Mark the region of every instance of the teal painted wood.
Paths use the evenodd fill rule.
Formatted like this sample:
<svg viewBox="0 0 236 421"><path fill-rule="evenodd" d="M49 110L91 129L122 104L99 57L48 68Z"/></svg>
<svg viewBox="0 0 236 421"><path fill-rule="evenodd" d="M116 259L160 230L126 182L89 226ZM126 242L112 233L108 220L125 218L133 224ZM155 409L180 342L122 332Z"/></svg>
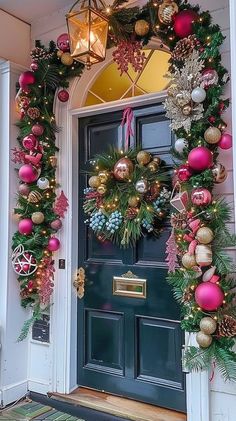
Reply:
<svg viewBox="0 0 236 421"><path fill-rule="evenodd" d="M86 271L85 295L83 300L79 300L78 313L78 384L180 411L186 411L185 394L185 378L181 366L181 352L183 337L180 327L180 310L172 296L171 290L166 281L167 270L165 260L165 244L170 232L170 227L168 223L159 239L148 237L142 238L134 249L122 250L108 242L100 243L83 222L82 200L83 190L86 186L86 177L83 170L90 159L97 153L108 151L110 145L124 150L124 131L119 128L123 113L118 112L79 119L79 216L79 250L78 267L83 266ZM170 149L173 141L171 133L161 105L134 110L134 122L135 134L131 141L131 146L137 146L159 156L171 165ZM130 270L139 278L147 280L147 299L122 297L113 295L112 288L113 276L120 276Z"/></svg>
<svg viewBox="0 0 236 421"><path fill-rule="evenodd" d="M54 421L86 421L71 415L57 410L48 406L43 405L35 402L31 402L26 404L20 405L8 410L3 410L0 414L0 421L32 421L30 420L39 421L45 421L49 420Z"/></svg>

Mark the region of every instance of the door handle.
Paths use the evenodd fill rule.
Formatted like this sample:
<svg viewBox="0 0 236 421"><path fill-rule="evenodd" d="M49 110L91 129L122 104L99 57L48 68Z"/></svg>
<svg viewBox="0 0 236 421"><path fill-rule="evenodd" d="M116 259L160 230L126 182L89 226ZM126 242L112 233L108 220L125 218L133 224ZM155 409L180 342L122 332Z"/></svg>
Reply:
<svg viewBox="0 0 236 421"><path fill-rule="evenodd" d="M83 267L80 267L77 271L76 279L73 282L73 286L75 287L77 294L78 298L81 299L84 297L84 293L85 279L85 271Z"/></svg>

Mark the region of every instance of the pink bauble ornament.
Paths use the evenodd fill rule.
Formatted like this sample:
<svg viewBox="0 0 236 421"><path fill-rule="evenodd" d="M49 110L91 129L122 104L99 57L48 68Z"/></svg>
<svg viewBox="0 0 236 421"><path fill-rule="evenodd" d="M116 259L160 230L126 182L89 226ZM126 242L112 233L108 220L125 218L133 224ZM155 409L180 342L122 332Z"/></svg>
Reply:
<svg viewBox="0 0 236 421"><path fill-rule="evenodd" d="M30 66L30 67L33 72L38 70L38 63L36 62L32 62Z"/></svg>
<svg viewBox="0 0 236 421"><path fill-rule="evenodd" d="M26 164L19 168L19 177L23 182L28 183L32 183L37 180L38 176L38 172L37 169L30 164Z"/></svg>
<svg viewBox="0 0 236 421"><path fill-rule="evenodd" d="M20 194L23 196L27 196L26 197L29 195L30 189L28 185L26 184L20 184L18 189Z"/></svg>
<svg viewBox="0 0 236 421"><path fill-rule="evenodd" d="M197 172L199 172L205 170L209 168L213 165L213 156L211 152L208 148L201 146L202 147L197 147L191 150L191 151L188 156L188 163L191 168L192 169Z"/></svg>
<svg viewBox="0 0 236 421"><path fill-rule="evenodd" d="M60 242L58 238L54 237L52 237L51 239L50 237L47 248L49 251L57 251L60 247Z"/></svg>
<svg viewBox="0 0 236 421"><path fill-rule="evenodd" d="M231 148L232 146L232 136L229 134L227 133L223 133L225 134L222 134L220 141L219 140L218 145L221 149L226 150Z"/></svg>
<svg viewBox="0 0 236 421"><path fill-rule="evenodd" d="M214 69L208 68L203 71L200 79L201 85L202 88L207 89L211 86L215 85L218 83L218 79L219 79L217 71Z"/></svg>
<svg viewBox="0 0 236 421"><path fill-rule="evenodd" d="M28 235L32 233L33 225L33 223L31 219L30 218L26 218L24 219L23 219L19 222L18 229L21 234Z"/></svg>
<svg viewBox="0 0 236 421"><path fill-rule="evenodd" d="M57 45L60 50L64 52L69 52L70 50L69 38L68 33L62 33L57 39Z"/></svg>
<svg viewBox="0 0 236 421"><path fill-rule="evenodd" d="M195 299L198 305L204 310L209 311L213 311L218 309L223 303L224 298L224 294L221 288L217 285L213 283L209 282L205 282L198 285L195 291Z"/></svg>
<svg viewBox="0 0 236 421"><path fill-rule="evenodd" d="M193 174L192 170L191 169L188 165L181 165L177 170L177 177L179 181L184 182L188 181L189 179Z"/></svg>
<svg viewBox="0 0 236 421"><path fill-rule="evenodd" d="M44 127L40 124L36 123L38 124L35 124L33 125L31 131L32 129L32 133L36 136L40 136L42 135L44 131Z"/></svg>
<svg viewBox="0 0 236 421"><path fill-rule="evenodd" d="M22 144L25 149L29 150L33 150L38 145L38 141L34 134L30 134L26 136L25 136L22 141Z"/></svg>
<svg viewBox="0 0 236 421"><path fill-rule="evenodd" d="M19 192L22 196L26 196L27 197L30 191L30 189L28 185L26 184L20 184L19 187Z"/></svg>
<svg viewBox="0 0 236 421"><path fill-rule="evenodd" d="M212 200L212 196L210 191L205 188L197 188L193 190L192 191L191 196L191 200L194 205L199 206L206 206L210 204Z"/></svg>
<svg viewBox="0 0 236 421"><path fill-rule="evenodd" d="M60 219L54 219L56 220L52 221L50 225L52 229L56 230L56 231L58 230L62 227L62 223Z"/></svg>
<svg viewBox="0 0 236 421"><path fill-rule="evenodd" d="M181 11L174 16L174 26L173 26L175 33L178 37L183 38L187 37L192 34L193 34L193 23L197 20L198 16L197 13L192 10L188 9L189 10L185 10Z"/></svg>
<svg viewBox="0 0 236 421"><path fill-rule="evenodd" d="M34 73L30 71L26 71L22 73L19 78L19 83L20 87L24 90L27 90L28 85L34 84L36 80L35 77Z"/></svg>
<svg viewBox="0 0 236 421"><path fill-rule="evenodd" d="M58 93L58 99L62 102L67 102L69 98L69 94L67 90L63 89L62 91L61 89Z"/></svg>

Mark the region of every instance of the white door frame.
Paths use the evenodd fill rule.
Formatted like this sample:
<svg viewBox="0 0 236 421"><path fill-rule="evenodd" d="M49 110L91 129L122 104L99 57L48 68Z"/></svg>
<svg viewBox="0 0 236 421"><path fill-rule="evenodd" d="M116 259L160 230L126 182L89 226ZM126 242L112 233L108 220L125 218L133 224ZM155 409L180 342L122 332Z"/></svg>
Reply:
<svg viewBox="0 0 236 421"><path fill-rule="evenodd" d="M70 101L66 104L56 102L55 111L57 124L63 128L57 137L57 142L60 149L57 178L69 201L70 205L60 235L62 246L56 260L56 285L53 299L52 316L51 316L53 356L52 390L62 393L69 393L77 387L77 348L76 344L77 336L77 298L72 286L77 268L78 244L78 226L77 222L78 206L77 200L78 190L77 176L78 172L78 118L87 116L96 113L112 112L122 109L127 105L132 107L149 105L163 100L165 93L150 94L89 107L75 107L75 103L83 104L86 92L94 80L103 69L112 59L110 50L107 61L93 67L89 72L85 72L80 79L75 79L70 86ZM187 421L210 421L209 408L209 379L208 372L187 374ZM57 269L59 257L66 260L66 269ZM80 99L78 102L78 94ZM195 339L191 337L191 341Z"/></svg>

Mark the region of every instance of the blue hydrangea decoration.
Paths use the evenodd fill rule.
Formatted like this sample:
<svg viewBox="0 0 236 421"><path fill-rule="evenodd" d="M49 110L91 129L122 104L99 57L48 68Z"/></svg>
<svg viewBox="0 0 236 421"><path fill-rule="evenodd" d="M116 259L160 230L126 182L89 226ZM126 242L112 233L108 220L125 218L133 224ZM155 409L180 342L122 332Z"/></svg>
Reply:
<svg viewBox="0 0 236 421"><path fill-rule="evenodd" d="M110 216L109 217L108 222L106 222L106 228L110 233L114 234L114 232L118 230L122 222L122 216L121 212L117 211L112 212Z"/></svg>
<svg viewBox="0 0 236 421"><path fill-rule="evenodd" d="M106 222L106 218L104 214L103 214L101 210L100 210L92 214L90 221L90 224L89 224L93 231L101 231L104 227Z"/></svg>

